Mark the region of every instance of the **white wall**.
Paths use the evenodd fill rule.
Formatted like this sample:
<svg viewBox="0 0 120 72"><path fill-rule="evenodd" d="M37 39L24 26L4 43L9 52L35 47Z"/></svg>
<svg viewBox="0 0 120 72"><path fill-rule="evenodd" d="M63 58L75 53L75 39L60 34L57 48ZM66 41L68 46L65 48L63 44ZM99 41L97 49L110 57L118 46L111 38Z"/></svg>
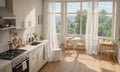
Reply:
<svg viewBox="0 0 120 72"><path fill-rule="evenodd" d="M41 35L42 33L42 24L38 24L38 15L42 15L42 0L13 0L13 5L12 9L13 7L13 12L16 17L16 25L20 27L23 27L23 24L25 28L26 27L25 29L21 30L15 30L19 33L18 34L17 38L21 38L24 39L23 41L25 41L26 35L27 37L27 33L31 33L36 32ZM0 52L2 52L6 50L8 50L8 45L7 45L8 43L9 38L10 40L9 36L10 38L9 31L7 30L3 31L0 31Z"/></svg>
<svg viewBox="0 0 120 72"><path fill-rule="evenodd" d="M117 0L116 5L117 3L116 8L116 20L115 33L115 39L116 39L120 37L120 0Z"/></svg>

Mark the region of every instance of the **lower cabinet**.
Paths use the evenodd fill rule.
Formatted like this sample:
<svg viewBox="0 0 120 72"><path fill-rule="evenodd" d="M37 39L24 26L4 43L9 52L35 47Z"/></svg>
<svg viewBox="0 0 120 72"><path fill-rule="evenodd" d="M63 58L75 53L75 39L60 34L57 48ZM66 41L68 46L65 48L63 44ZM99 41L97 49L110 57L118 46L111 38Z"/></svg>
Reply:
<svg viewBox="0 0 120 72"><path fill-rule="evenodd" d="M30 71L31 72L37 72L46 62L46 60L44 60L44 45L42 45L40 46L29 53L29 65L30 69L29 67Z"/></svg>
<svg viewBox="0 0 120 72"><path fill-rule="evenodd" d="M12 72L12 70L11 65L8 65L8 66L1 70L0 71L1 72Z"/></svg>

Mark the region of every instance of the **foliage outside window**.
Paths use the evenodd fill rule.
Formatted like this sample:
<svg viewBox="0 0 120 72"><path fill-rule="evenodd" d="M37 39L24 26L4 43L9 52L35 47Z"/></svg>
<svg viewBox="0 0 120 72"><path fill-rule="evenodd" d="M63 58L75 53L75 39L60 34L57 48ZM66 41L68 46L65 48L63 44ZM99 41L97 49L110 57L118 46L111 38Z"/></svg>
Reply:
<svg viewBox="0 0 120 72"><path fill-rule="evenodd" d="M112 13L112 9L113 5L112 7L113 3L114 2L99 2L99 12L98 25L98 36L111 37L112 35L112 28L113 30L112 23L113 17Z"/></svg>
<svg viewBox="0 0 120 72"><path fill-rule="evenodd" d="M67 15L66 13L67 17L67 33L70 34L80 34L80 2L67 2Z"/></svg>
<svg viewBox="0 0 120 72"><path fill-rule="evenodd" d="M55 6L56 8L56 32L59 33L60 33L61 29L61 2L56 2Z"/></svg>

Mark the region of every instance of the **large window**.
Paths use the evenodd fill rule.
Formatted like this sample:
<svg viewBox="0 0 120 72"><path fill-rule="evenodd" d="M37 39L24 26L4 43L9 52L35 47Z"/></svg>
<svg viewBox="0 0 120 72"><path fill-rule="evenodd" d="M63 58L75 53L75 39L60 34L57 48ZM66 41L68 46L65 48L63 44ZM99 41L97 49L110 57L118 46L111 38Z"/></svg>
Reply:
<svg viewBox="0 0 120 72"><path fill-rule="evenodd" d="M55 32L60 33L61 29L61 2L56 2L55 4L55 8L56 12L55 10L56 14L56 29L57 31Z"/></svg>
<svg viewBox="0 0 120 72"><path fill-rule="evenodd" d="M67 33L70 34L80 34L80 2L67 2Z"/></svg>
<svg viewBox="0 0 120 72"><path fill-rule="evenodd" d="M67 2L67 15L66 13L67 17L67 33L70 34L85 34L86 30L86 26L87 14L87 4L89 3L85 2Z"/></svg>
<svg viewBox="0 0 120 72"><path fill-rule="evenodd" d="M64 24L65 24L66 28L65 27L66 31L66 34L71 35L71 34L78 35L82 34L85 35L86 31L87 16L88 6L89 3L86 1L87 2L82 1L84 2L78 2L80 1L77 2L73 1L75 2L71 2L65 1L64 6L61 6L61 3L63 2L56 2L56 21L57 33L60 33L61 29L61 16L62 15L61 8L64 7L66 8L62 9L66 11L64 11L65 13L65 15L63 16L62 17L66 18L64 19L66 20ZM107 0L109 1L102 1L98 2L99 13L97 14L99 15L98 18L98 36L107 37L112 37L113 27L113 1L109 0L111 1Z"/></svg>
<svg viewBox="0 0 120 72"><path fill-rule="evenodd" d="M98 26L98 35L100 36L109 37L113 36L112 35L113 26L112 28L113 21L112 23L113 19L113 2L99 2L99 13Z"/></svg>

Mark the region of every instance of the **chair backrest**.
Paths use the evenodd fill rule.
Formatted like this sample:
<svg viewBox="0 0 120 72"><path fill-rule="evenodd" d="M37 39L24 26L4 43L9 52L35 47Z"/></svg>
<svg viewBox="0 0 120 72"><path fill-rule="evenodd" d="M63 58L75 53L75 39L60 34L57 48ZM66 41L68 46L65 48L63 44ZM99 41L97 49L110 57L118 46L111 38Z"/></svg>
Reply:
<svg viewBox="0 0 120 72"><path fill-rule="evenodd" d="M81 38L80 43L83 43L84 45L84 40L85 39Z"/></svg>

